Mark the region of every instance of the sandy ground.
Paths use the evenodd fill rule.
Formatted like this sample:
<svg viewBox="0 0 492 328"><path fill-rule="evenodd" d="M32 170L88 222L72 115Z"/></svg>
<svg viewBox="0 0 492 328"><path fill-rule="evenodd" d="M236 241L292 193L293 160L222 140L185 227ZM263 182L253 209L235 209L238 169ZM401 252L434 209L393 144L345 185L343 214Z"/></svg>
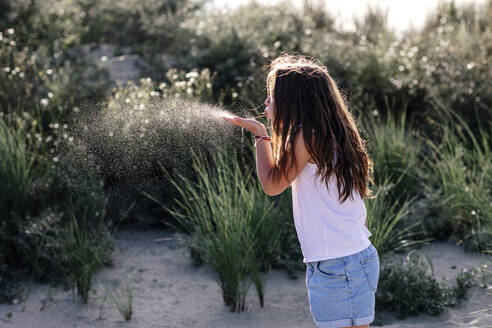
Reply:
<svg viewBox="0 0 492 328"><path fill-rule="evenodd" d="M88 305L79 304L78 297L69 291L50 289L48 285L32 284L28 299L14 305L0 304L0 327L13 328L48 327L243 327L315 327L310 314L304 277L296 280L289 279L284 271L274 270L268 273L264 308L260 308L254 287L250 289L247 299L247 311L242 313L231 313L223 303L220 290L212 270L206 266L194 268L185 248L177 248L172 233L165 231L147 231L127 230L117 233L117 248L114 255L114 266L101 271L94 277L94 290ZM492 327L492 288L486 289L476 287L468 291L468 301L457 307L448 309L438 317L423 315L396 321L390 314L384 314L385 327ZM482 262L491 260L476 253L466 253L460 248L450 243L436 243L424 248L419 252L427 252L433 261L437 278L443 274L452 279L462 267L479 266ZM103 303L104 287L112 283L121 286L127 272L133 281L133 304L134 314L131 321L126 323L109 298ZM485 308L489 310L474 313ZM167 238L162 241L155 241L161 238ZM450 269L455 264L457 269Z"/></svg>

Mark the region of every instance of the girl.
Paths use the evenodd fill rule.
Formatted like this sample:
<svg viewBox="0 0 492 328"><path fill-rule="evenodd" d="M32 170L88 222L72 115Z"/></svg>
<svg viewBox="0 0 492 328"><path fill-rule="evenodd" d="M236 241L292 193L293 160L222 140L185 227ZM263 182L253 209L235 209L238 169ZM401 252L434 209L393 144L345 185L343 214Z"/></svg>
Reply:
<svg viewBox="0 0 492 328"><path fill-rule="evenodd" d="M265 114L272 124L272 141L263 124L255 120L236 117L223 119L249 131L255 135L257 171L263 190L270 196L279 194L291 185L294 221L306 266L306 281L310 310L317 327L367 327L374 319L375 296L379 275L379 257L377 251L368 238L371 234L367 228L364 197L372 197L366 182L372 182L373 163L368 156L354 121L335 83L324 66L313 58L297 55L284 54L271 62L267 78L267 94Z"/></svg>

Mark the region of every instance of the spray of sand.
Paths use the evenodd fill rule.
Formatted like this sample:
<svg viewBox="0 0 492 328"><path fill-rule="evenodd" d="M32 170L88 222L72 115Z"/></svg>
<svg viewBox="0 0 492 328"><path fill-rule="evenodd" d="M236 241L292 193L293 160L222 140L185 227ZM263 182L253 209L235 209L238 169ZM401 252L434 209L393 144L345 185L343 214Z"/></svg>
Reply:
<svg viewBox="0 0 492 328"><path fill-rule="evenodd" d="M146 189L150 186L163 183L162 166L170 172L175 171L188 175L192 169L192 151L199 151L211 154L219 148L233 147L241 144L245 133L221 118L236 116L224 108L191 100L177 99L165 99L159 96L138 102L125 99L112 99L107 103L87 109L76 118L74 132L76 142L82 144L87 156L94 158L97 168L107 186L117 186L119 194L122 189ZM237 114L244 117L252 116L246 109Z"/></svg>

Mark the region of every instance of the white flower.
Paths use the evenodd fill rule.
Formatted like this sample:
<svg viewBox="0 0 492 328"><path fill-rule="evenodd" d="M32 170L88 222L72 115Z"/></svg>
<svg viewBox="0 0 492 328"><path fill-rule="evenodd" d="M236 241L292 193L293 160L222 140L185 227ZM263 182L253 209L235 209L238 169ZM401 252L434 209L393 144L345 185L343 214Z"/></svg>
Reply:
<svg viewBox="0 0 492 328"><path fill-rule="evenodd" d="M140 104L138 109L140 110L144 110L145 109L145 105L146 104L142 103Z"/></svg>
<svg viewBox="0 0 492 328"><path fill-rule="evenodd" d="M193 93L193 89L190 87L189 86L186 90L187 94L191 95Z"/></svg>
<svg viewBox="0 0 492 328"><path fill-rule="evenodd" d="M55 156L54 158L53 156L53 161L56 162L60 161L59 160L59 158Z"/></svg>
<svg viewBox="0 0 492 328"><path fill-rule="evenodd" d="M471 215L475 216L476 214L475 210L472 210L471 213Z"/></svg>
<svg viewBox="0 0 492 328"><path fill-rule="evenodd" d="M53 70L51 69L47 69L46 72L47 75L51 75L53 72Z"/></svg>
<svg viewBox="0 0 492 328"><path fill-rule="evenodd" d="M11 68L10 67L6 67L5 66L4 71L8 73L9 71L10 73Z"/></svg>
<svg viewBox="0 0 492 328"><path fill-rule="evenodd" d="M166 88L167 84L165 82L161 82L163 83L160 83L159 88L159 89L163 90L162 89Z"/></svg>
<svg viewBox="0 0 492 328"><path fill-rule="evenodd" d="M188 73L184 76L187 78L194 78L199 76L198 72L192 71Z"/></svg>
<svg viewBox="0 0 492 328"><path fill-rule="evenodd" d="M211 88L212 86L212 84L208 82L206 85L207 88Z"/></svg>
<svg viewBox="0 0 492 328"><path fill-rule="evenodd" d="M105 62L109 59L108 58L107 56L103 56L100 58L101 62Z"/></svg>
<svg viewBox="0 0 492 328"><path fill-rule="evenodd" d="M51 92L48 93L48 98L52 98L53 97L53 93Z"/></svg>
<svg viewBox="0 0 492 328"><path fill-rule="evenodd" d="M377 116L379 114L377 110L373 110L372 113L373 116Z"/></svg>
<svg viewBox="0 0 492 328"><path fill-rule="evenodd" d="M237 92L233 92L232 95L233 98L237 98L238 97L238 93Z"/></svg>
<svg viewBox="0 0 492 328"><path fill-rule="evenodd" d="M45 107L48 106L49 102L49 100L45 98L44 98L40 100L41 105Z"/></svg>
<svg viewBox="0 0 492 328"><path fill-rule="evenodd" d="M15 31L13 28L9 28L7 31L7 33L13 35Z"/></svg>
<svg viewBox="0 0 492 328"><path fill-rule="evenodd" d="M125 103L128 103L126 104L130 103L130 99L128 98L126 98L125 101Z"/></svg>

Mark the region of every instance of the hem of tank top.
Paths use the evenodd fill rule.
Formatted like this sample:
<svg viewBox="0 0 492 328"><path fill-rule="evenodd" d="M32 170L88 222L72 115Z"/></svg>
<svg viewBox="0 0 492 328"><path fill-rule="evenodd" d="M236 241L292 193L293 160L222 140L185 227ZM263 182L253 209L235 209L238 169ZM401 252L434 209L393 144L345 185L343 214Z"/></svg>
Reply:
<svg viewBox="0 0 492 328"><path fill-rule="evenodd" d="M369 242L370 243L360 249L353 251L351 251L352 253L340 256L332 257L320 256L316 256L311 259L307 260L306 260L305 256L303 259L303 263L314 262L323 261L333 259L337 259L347 257L353 255L362 251L369 247L372 244L370 240L368 239L367 239Z"/></svg>

